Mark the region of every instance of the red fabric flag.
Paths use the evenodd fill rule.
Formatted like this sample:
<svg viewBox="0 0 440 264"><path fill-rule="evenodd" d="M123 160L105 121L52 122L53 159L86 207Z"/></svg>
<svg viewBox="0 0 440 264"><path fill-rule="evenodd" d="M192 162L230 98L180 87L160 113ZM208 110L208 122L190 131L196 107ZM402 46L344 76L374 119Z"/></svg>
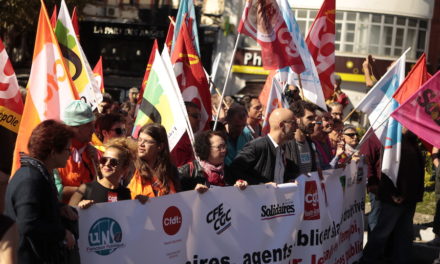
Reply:
<svg viewBox="0 0 440 264"><path fill-rule="evenodd" d="M428 76L426 62L426 55L424 52L422 55L406 77L405 79L393 96L396 101L402 104L410 97L428 80Z"/></svg>
<svg viewBox="0 0 440 264"><path fill-rule="evenodd" d="M0 118L0 136L2 143L0 149L0 171L1 171L9 175L12 165L13 152L23 110L23 104L17 79L13 68L5 48L1 39L0 40Z"/></svg>
<svg viewBox="0 0 440 264"><path fill-rule="evenodd" d="M104 85L103 70L102 61L102 57L101 55L98 61L93 70L93 73L94 77L97 82L101 92L103 95L105 92Z"/></svg>
<svg viewBox="0 0 440 264"><path fill-rule="evenodd" d="M306 39L306 43L313 58L316 66L321 83L325 99L330 99L334 93L333 76L335 69L335 0L325 0L311 27Z"/></svg>
<svg viewBox="0 0 440 264"><path fill-rule="evenodd" d="M50 20L52 28L55 29L57 21L57 7L55 4L54 6L51 18Z"/></svg>
<svg viewBox="0 0 440 264"><path fill-rule="evenodd" d="M180 32L177 38L171 59L177 79L184 101L188 101L193 102L200 106L201 114L199 130L207 129L212 116L211 105L211 95L209 91L209 85L201 61L200 57L199 57L191 39L187 25L184 21L182 24ZM195 134L198 131L194 131Z"/></svg>
<svg viewBox="0 0 440 264"><path fill-rule="evenodd" d="M271 70L275 70L290 66L297 73L303 72L305 68L297 48L285 22L280 10L275 0L247 0L246 6L238 28L238 32L249 36L258 42L261 47L263 65L264 69Z"/></svg>
<svg viewBox="0 0 440 264"><path fill-rule="evenodd" d="M154 60L156 52L157 50L158 52L158 43L156 38L154 41L154 42L150 55L149 59L144 76L142 83L140 92L138 96L138 100L137 104L140 106L141 103L143 98L143 95L148 79Z"/></svg>
<svg viewBox="0 0 440 264"><path fill-rule="evenodd" d="M277 72L274 70L272 71L270 71L269 74L261 91L259 97L260 102L263 104L263 109L266 109L267 105L268 98L271 92L271 89L273 84L272 80Z"/></svg>
<svg viewBox="0 0 440 264"><path fill-rule="evenodd" d="M166 38L165 43L165 44L168 48L168 51L171 51L172 44L174 31L174 25L172 21L170 21L170 22ZM175 21L173 16L172 19L174 21Z"/></svg>
<svg viewBox="0 0 440 264"><path fill-rule="evenodd" d="M80 39L79 30L79 26L77 13L77 9L75 6L72 13L71 21L72 20L73 27L76 35L78 39L79 41Z"/></svg>

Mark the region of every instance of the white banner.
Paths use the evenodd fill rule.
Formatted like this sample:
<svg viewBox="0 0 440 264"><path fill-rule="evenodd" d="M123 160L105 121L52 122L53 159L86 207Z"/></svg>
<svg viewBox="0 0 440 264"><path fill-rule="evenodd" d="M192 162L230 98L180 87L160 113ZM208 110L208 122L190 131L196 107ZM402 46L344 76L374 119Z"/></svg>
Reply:
<svg viewBox="0 0 440 264"><path fill-rule="evenodd" d="M203 194L191 191L155 198L142 205L137 201L130 201L96 204L85 210L80 210L80 234L79 245L82 263L183 263L187 264L266 263L308 263L312 264L325 263L351 263L359 259L362 251L365 174L362 169L358 170L355 163L343 170L325 171L323 182L314 173L308 176L301 176L296 184L283 184L276 188L270 185L249 186L246 190L241 191L234 187L213 188Z"/></svg>

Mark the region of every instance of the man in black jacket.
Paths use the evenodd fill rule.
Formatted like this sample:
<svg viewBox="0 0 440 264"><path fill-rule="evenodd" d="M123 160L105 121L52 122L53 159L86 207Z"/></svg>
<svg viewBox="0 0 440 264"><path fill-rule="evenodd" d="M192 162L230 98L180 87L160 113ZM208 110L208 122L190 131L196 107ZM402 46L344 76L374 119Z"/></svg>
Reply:
<svg viewBox="0 0 440 264"><path fill-rule="evenodd" d="M281 108L273 111L269 118L270 130L268 135L254 140L247 144L235 158L231 165L231 172L236 180L241 179L245 180L250 184L257 184L271 182L279 183L288 182L294 179L293 175L298 171L296 164L284 157L284 145L288 140L293 138L294 133L297 128L296 119L293 113L289 109Z"/></svg>

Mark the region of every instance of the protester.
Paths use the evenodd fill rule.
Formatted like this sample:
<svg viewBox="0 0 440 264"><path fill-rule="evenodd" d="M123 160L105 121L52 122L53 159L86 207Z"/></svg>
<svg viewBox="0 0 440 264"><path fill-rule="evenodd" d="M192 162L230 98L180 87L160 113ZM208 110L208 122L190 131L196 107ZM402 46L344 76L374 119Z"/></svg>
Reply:
<svg viewBox="0 0 440 264"><path fill-rule="evenodd" d="M171 153L171 158L175 166L178 167L182 166L187 163L193 160L194 156L190 139L186 132L179 141ZM196 104L192 102L185 102L185 104L188 115L189 120L193 133L195 133L199 130L200 126L201 118L201 114L200 107Z"/></svg>
<svg viewBox="0 0 440 264"><path fill-rule="evenodd" d="M343 131L343 136L342 141L338 142L334 160L332 160L332 167L340 166L338 167L344 166L352 160L357 161L360 159L359 151L356 149L358 145L359 141L359 137L357 133L356 128L352 125L349 124L344 126Z"/></svg>
<svg viewBox="0 0 440 264"><path fill-rule="evenodd" d="M416 203L422 201L424 189L424 159L419 147L416 136L405 128L402 128L402 142L400 162L396 185L386 175L382 174L375 182L379 182L378 187L378 198L381 202L381 209L379 212L377 224L371 232L364 250L364 254L360 263L377 263L383 259L387 242L390 241L391 245L391 250L390 254L392 263L410 263L411 258L413 235L413 218L415 211Z"/></svg>
<svg viewBox="0 0 440 264"><path fill-rule="evenodd" d="M296 101L290 105L290 109L295 115L298 126L294 136L294 140L290 140L287 144L289 151L287 152L287 156L296 162L299 166L300 174L306 173L317 170L317 156L315 147L310 137L314 130L316 119L316 105L302 100Z"/></svg>
<svg viewBox="0 0 440 264"><path fill-rule="evenodd" d="M330 142L333 149L333 150L336 149L337 143L341 141L342 139L342 134L344 126L343 122L341 120L337 119L333 119L333 128L329 135Z"/></svg>
<svg viewBox="0 0 440 264"><path fill-rule="evenodd" d="M113 104L113 100L110 94L106 93L104 93L102 102L99 103L97 108L99 113L102 114L110 113L111 112L111 108Z"/></svg>
<svg viewBox="0 0 440 264"><path fill-rule="evenodd" d="M326 115L321 110L316 110L316 120L313 133L311 134L311 138L316 147L316 148L320 163L322 169L331 169L330 163L334 155L333 151L328 134L332 131L333 125L333 120L328 114Z"/></svg>
<svg viewBox="0 0 440 264"><path fill-rule="evenodd" d="M247 111L248 116L247 120L247 124L243 132L252 136L253 139L257 138L261 136L262 128L261 124L262 120L263 112L263 106L257 96L248 96L245 101L245 107Z"/></svg>
<svg viewBox="0 0 440 264"><path fill-rule="evenodd" d="M342 111L349 103L349 99L347 95L343 92L342 93L341 86L342 80L340 76L338 75L334 75L335 79L334 89L334 93L332 99L333 102L336 102L342 105Z"/></svg>
<svg viewBox="0 0 440 264"><path fill-rule="evenodd" d="M227 146L227 155L225 159L225 163L228 167L230 165L235 157L245 144L251 141L252 137L248 134L243 133L243 130L246 125L247 115L247 111L243 106L239 105L235 105L229 109L226 116Z"/></svg>
<svg viewBox="0 0 440 264"><path fill-rule="evenodd" d="M132 108L135 108L136 105L138 100L139 93L139 89L137 87L133 87L129 89L128 96L128 101L131 105Z"/></svg>
<svg viewBox="0 0 440 264"><path fill-rule="evenodd" d="M200 160L201 161L194 160L179 168L179 174L182 191L195 190L202 192L206 191L211 186L221 186L234 185L244 189L247 185L247 182L238 180L237 182L231 181L230 173L224 163L224 161L226 154L226 137L223 132L203 131L198 134L195 139L195 151Z"/></svg>
<svg viewBox="0 0 440 264"><path fill-rule="evenodd" d="M332 119L337 119L342 121L343 119L343 108L344 108L340 103L336 102L333 102L328 105L331 115L334 118Z"/></svg>
<svg viewBox="0 0 440 264"><path fill-rule="evenodd" d="M19 235L16 223L12 219L6 215L0 214L0 263L8 263L12 264L16 263L17 257L17 252L19 241Z"/></svg>
<svg viewBox="0 0 440 264"><path fill-rule="evenodd" d="M220 102L221 96L218 94L214 94L211 96L212 112L212 117L214 121L217 117L217 111L220 104ZM225 120L226 113L228 108L229 107L222 103L220 108L219 111L220 112L218 116L218 122L223 123Z"/></svg>
<svg viewBox="0 0 440 264"><path fill-rule="evenodd" d="M80 100L75 100L66 107L62 119L65 124L71 127L74 132L74 137L72 140L71 153L65 167L58 169L61 177L63 188L62 195L63 201L67 203L72 195L78 188L81 184L93 181L97 175L97 163L98 159L97 155L97 151L90 143L94 130L94 116L91 107L82 101Z"/></svg>
<svg viewBox="0 0 440 264"><path fill-rule="evenodd" d="M53 180L52 171L56 168L61 168L65 166L70 154L71 140L75 134L69 127L54 120L46 120L41 123L33 130L28 143L29 156L23 154L20 161L22 167L14 174L7 188L6 195L5 214L11 218L17 223L19 232L18 263L63 263L66 249L73 249L75 245L75 238L71 231L65 228L63 222L65 217L69 220L76 220L77 216L70 207L58 203L57 192Z"/></svg>
<svg viewBox="0 0 440 264"><path fill-rule="evenodd" d="M155 197L175 193L179 191L178 171L171 162L167 134L165 129L162 125L155 123L150 123L141 128L138 135L138 143L137 158L135 164L136 170L128 186L131 192L131 195L133 199L138 195L143 195L149 197Z"/></svg>
<svg viewBox="0 0 440 264"><path fill-rule="evenodd" d="M284 145L288 140L292 139L297 128L297 123L294 114L289 109L279 108L273 111L269 118L270 128L269 134L254 140L246 145L239 153L231 165L230 169L233 175L233 182L241 179L246 181L250 184L256 184L272 182L279 183L283 183L293 181L298 174L298 166L290 159L286 159L285 155Z"/></svg>
<svg viewBox="0 0 440 264"><path fill-rule="evenodd" d="M125 137L126 133L125 124L125 120L121 114L111 113L107 114L99 115L95 122L95 133L102 143L107 143L111 139L118 137Z"/></svg>
<svg viewBox="0 0 440 264"><path fill-rule="evenodd" d="M121 180L126 174L130 168L130 166L135 157L136 143L130 139L126 138L115 138L106 143L106 150L99 162L101 177L92 182L81 185L71 198L69 204L73 206L77 206L82 209L86 209L95 203L114 202L131 199L130 190L121 184Z"/></svg>

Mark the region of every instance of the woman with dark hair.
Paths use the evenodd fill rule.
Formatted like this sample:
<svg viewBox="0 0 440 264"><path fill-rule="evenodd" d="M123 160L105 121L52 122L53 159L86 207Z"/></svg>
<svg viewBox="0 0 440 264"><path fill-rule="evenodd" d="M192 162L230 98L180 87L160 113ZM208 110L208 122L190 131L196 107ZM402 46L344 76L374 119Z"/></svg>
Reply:
<svg viewBox="0 0 440 264"><path fill-rule="evenodd" d="M224 161L227 153L226 141L226 137L224 133L219 131L205 131L198 133L195 139L195 151L200 160L200 161L195 160L186 164L179 168L179 174L182 191L192 190L196 190L202 193L206 191L211 186L225 186L234 184L241 189L246 188L248 182L240 180L236 182L231 182L228 171L225 167Z"/></svg>
<svg viewBox="0 0 440 264"><path fill-rule="evenodd" d="M106 149L103 155L100 159L99 164L100 172L102 177L90 183L82 184L71 198L69 204L73 206L77 206L82 209L86 209L95 203L110 202L114 202L131 199L130 190L122 185L121 184L121 179L126 173L130 167L131 163L135 156L136 143L130 139L126 138L114 138L105 145Z"/></svg>
<svg viewBox="0 0 440 264"><path fill-rule="evenodd" d="M69 220L74 220L78 217L69 206L63 206L58 202L57 193L52 172L56 168L64 167L70 154L71 138L75 135L69 127L55 120L46 120L38 125L32 132L28 144L29 156L21 155L21 167L13 176L7 188L5 203L5 214L11 218L18 224L19 236L18 263L61 263L65 255L65 249L73 249L75 245L75 238L71 232L64 227L62 218L68 216Z"/></svg>
<svg viewBox="0 0 440 264"><path fill-rule="evenodd" d="M125 137L126 133L125 125L125 121L124 117L120 114L116 113L109 113L107 114L103 114L98 117L95 122L95 132L97 136L104 145L108 141L113 138L121 137Z"/></svg>
<svg viewBox="0 0 440 264"><path fill-rule="evenodd" d="M178 173L176 167L171 164L167 133L165 129L162 125L155 123L151 123L144 126L139 130L138 139L138 145L137 158L135 164L136 170L130 182L127 187L130 189L132 198L134 198L138 195L143 195L149 197L155 197L175 193L179 191L178 180Z"/></svg>

